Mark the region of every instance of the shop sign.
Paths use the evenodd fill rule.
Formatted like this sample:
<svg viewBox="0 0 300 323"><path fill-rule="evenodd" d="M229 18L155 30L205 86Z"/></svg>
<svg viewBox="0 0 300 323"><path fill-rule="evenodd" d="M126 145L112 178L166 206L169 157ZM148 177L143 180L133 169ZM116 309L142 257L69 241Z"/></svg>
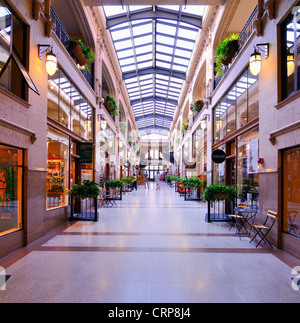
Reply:
<svg viewBox="0 0 300 323"><path fill-rule="evenodd" d="M215 150L212 154L212 158L213 162L218 163L216 164L220 164L224 162L226 158L226 156L225 152L219 149Z"/></svg>
<svg viewBox="0 0 300 323"><path fill-rule="evenodd" d="M129 168L131 164L129 164L131 163L127 161L124 165L124 167Z"/></svg>
<svg viewBox="0 0 300 323"><path fill-rule="evenodd" d="M93 143L80 143L80 161L81 163L92 164L93 162Z"/></svg>

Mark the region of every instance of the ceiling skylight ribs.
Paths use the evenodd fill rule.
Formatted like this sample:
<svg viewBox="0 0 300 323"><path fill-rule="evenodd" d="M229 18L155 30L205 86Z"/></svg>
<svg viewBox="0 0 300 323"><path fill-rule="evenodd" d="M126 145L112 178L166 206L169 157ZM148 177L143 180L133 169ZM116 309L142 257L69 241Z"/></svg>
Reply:
<svg viewBox="0 0 300 323"><path fill-rule="evenodd" d="M182 6L127 6L121 7L103 7L107 18L107 27L111 32L122 72L139 129L149 130L150 127L161 130L169 130L176 109L183 84L186 79L186 74L197 36L202 24L202 17L205 6L196 6L192 9Z"/></svg>

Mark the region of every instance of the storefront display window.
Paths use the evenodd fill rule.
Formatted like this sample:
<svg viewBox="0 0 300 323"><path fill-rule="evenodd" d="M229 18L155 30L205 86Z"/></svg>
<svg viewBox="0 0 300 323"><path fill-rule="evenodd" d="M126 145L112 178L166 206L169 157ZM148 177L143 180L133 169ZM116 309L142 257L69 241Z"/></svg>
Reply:
<svg viewBox="0 0 300 323"><path fill-rule="evenodd" d="M246 201L251 203L253 207L258 207L259 201L259 162L258 164L259 156L259 147L258 143L259 137L259 128L255 126L255 128L245 133L237 138L237 180L239 197L239 202L244 202Z"/></svg>
<svg viewBox="0 0 300 323"><path fill-rule="evenodd" d="M7 4L6 1L0 0L0 85L7 89L19 97L25 100L27 99L27 86L28 78L26 81L24 70L26 70L27 56L27 31L28 27L21 19L17 18L11 9ZM16 63L16 59L18 59L18 64Z"/></svg>
<svg viewBox="0 0 300 323"><path fill-rule="evenodd" d="M68 193L69 169L69 137L58 131L50 127L49 126L47 136L47 203L47 209L64 206L68 204L68 198L67 191Z"/></svg>
<svg viewBox="0 0 300 323"><path fill-rule="evenodd" d="M92 125L93 121L93 109L89 103L61 69L58 69L56 73L53 76L49 77L48 86L48 103L47 112L49 117L58 122L86 140L91 141L93 137L93 129Z"/></svg>
<svg viewBox="0 0 300 323"><path fill-rule="evenodd" d="M0 145L0 216L0 236L22 229L22 216L23 194L22 196L23 188L23 151L15 148Z"/></svg>
<svg viewBox="0 0 300 323"><path fill-rule="evenodd" d="M283 231L287 233L295 236L300 237L300 147L293 148L283 151L283 213Z"/></svg>
<svg viewBox="0 0 300 323"><path fill-rule="evenodd" d="M250 69L246 69L222 99L214 110L214 142L216 143L225 138L233 132L239 129L252 120L258 117L259 113L259 87L258 76L253 76L249 70Z"/></svg>
<svg viewBox="0 0 300 323"><path fill-rule="evenodd" d="M281 45L282 79L282 99L284 99L293 93L300 89L299 73L299 38L300 34L299 30L300 6L299 2L298 5L294 7L290 14L281 25Z"/></svg>

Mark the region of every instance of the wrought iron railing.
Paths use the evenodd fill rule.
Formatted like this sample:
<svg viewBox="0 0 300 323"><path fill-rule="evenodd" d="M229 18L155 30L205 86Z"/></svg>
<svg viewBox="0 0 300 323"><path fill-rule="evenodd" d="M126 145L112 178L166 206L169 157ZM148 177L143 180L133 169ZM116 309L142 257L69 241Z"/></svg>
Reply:
<svg viewBox="0 0 300 323"><path fill-rule="evenodd" d="M50 9L51 20L55 23L55 26L54 31L57 36L63 45L66 49L68 52L69 43L71 39L68 33L63 25L52 7ZM85 70L81 70L81 72L85 78L92 88L94 88L94 80L93 75L89 72Z"/></svg>
<svg viewBox="0 0 300 323"><path fill-rule="evenodd" d="M243 47L245 45L255 29L254 22L256 18L258 9L257 5L254 10L243 28L239 35L238 41L239 45L239 49L233 58L233 61L235 58L239 53ZM222 74L221 76L215 75L214 82L214 90L231 67L226 66L223 66L222 70Z"/></svg>

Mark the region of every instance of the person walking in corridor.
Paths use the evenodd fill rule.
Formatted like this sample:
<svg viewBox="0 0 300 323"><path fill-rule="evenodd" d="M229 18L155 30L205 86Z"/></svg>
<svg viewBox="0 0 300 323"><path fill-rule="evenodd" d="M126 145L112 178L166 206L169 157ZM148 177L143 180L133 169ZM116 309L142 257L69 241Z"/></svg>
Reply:
<svg viewBox="0 0 300 323"><path fill-rule="evenodd" d="M144 175L145 184L145 188L149 188L148 174L146 170L146 173Z"/></svg>
<svg viewBox="0 0 300 323"><path fill-rule="evenodd" d="M160 190L160 178L159 171L157 171L157 174L156 172L155 176L156 190Z"/></svg>
<svg viewBox="0 0 300 323"><path fill-rule="evenodd" d="M137 179L136 174L133 174L133 189L136 189L137 191Z"/></svg>

